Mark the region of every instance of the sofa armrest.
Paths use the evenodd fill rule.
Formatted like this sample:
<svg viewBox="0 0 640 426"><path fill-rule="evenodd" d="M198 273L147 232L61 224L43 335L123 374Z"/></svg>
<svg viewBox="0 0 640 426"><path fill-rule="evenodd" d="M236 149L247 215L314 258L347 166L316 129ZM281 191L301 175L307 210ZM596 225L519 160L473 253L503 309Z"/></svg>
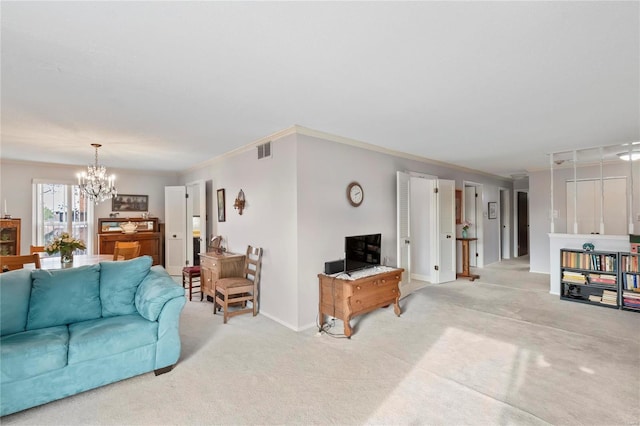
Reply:
<svg viewBox="0 0 640 426"><path fill-rule="evenodd" d="M184 289L175 282L161 266L154 266L140 284L136 292L135 299L135 306L140 315L148 320L153 321L157 321L165 304L172 299L177 298L185 299L184 293Z"/></svg>
<svg viewBox="0 0 640 426"><path fill-rule="evenodd" d="M179 332L179 320L181 312L186 302L186 298L183 296L178 298L174 298L168 301L164 306L158 318L158 339L156 349L156 355L155 370L174 365L178 361L181 351L181 342Z"/></svg>

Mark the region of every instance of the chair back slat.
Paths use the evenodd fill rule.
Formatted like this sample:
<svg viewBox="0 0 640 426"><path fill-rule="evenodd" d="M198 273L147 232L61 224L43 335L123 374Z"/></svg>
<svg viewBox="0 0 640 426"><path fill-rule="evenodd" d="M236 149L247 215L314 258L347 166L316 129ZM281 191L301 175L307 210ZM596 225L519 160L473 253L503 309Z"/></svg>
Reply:
<svg viewBox="0 0 640 426"><path fill-rule="evenodd" d="M30 245L30 254L38 253L42 253L45 252L45 246L42 246Z"/></svg>
<svg viewBox="0 0 640 426"><path fill-rule="evenodd" d="M263 255L263 249L258 247L253 247L249 245L247 249L245 260L244 276L248 279L254 282L254 285L258 284L260 276L262 253Z"/></svg>
<svg viewBox="0 0 640 426"><path fill-rule="evenodd" d="M35 253L30 255L20 255L0 256L0 271L3 272L24 268L24 264L34 264L36 269L40 269L41 265L40 262L40 258L39 254Z"/></svg>
<svg viewBox="0 0 640 426"><path fill-rule="evenodd" d="M140 256L141 247L138 241L133 242L116 242L114 250L113 261L123 260L127 260L135 258Z"/></svg>

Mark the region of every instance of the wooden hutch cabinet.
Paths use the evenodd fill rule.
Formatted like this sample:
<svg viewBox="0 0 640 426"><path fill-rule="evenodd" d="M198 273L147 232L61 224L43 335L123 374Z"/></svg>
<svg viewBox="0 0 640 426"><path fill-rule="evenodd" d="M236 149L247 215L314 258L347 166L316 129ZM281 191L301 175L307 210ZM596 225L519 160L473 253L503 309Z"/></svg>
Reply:
<svg viewBox="0 0 640 426"><path fill-rule="evenodd" d="M20 255L21 219L16 218L14 219L0 219L0 255Z"/></svg>
<svg viewBox="0 0 640 426"><path fill-rule="evenodd" d="M163 265L164 261L163 256L163 236L160 230L160 225L157 218L98 218L98 254L113 254L116 241L127 242L139 241L141 248L140 255L150 255L153 259L153 265ZM124 233L120 227L120 225L130 221L137 224L136 232L132 233Z"/></svg>

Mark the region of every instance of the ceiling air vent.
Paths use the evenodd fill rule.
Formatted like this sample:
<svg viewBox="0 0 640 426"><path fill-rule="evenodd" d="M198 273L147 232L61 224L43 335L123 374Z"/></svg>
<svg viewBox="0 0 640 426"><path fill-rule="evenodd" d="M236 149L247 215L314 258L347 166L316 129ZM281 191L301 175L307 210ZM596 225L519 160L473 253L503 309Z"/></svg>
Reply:
<svg viewBox="0 0 640 426"><path fill-rule="evenodd" d="M270 141L263 144L257 146L258 154L258 159L268 158L271 157L271 143Z"/></svg>

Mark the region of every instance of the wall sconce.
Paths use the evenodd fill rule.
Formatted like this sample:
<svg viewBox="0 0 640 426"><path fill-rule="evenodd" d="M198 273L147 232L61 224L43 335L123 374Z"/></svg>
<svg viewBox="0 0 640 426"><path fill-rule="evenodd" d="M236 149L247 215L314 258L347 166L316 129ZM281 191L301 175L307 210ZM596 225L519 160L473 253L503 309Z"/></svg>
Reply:
<svg viewBox="0 0 640 426"><path fill-rule="evenodd" d="M245 206L245 197L244 193L241 188L235 200L234 205L234 209L238 210L239 215L242 215L243 210Z"/></svg>

